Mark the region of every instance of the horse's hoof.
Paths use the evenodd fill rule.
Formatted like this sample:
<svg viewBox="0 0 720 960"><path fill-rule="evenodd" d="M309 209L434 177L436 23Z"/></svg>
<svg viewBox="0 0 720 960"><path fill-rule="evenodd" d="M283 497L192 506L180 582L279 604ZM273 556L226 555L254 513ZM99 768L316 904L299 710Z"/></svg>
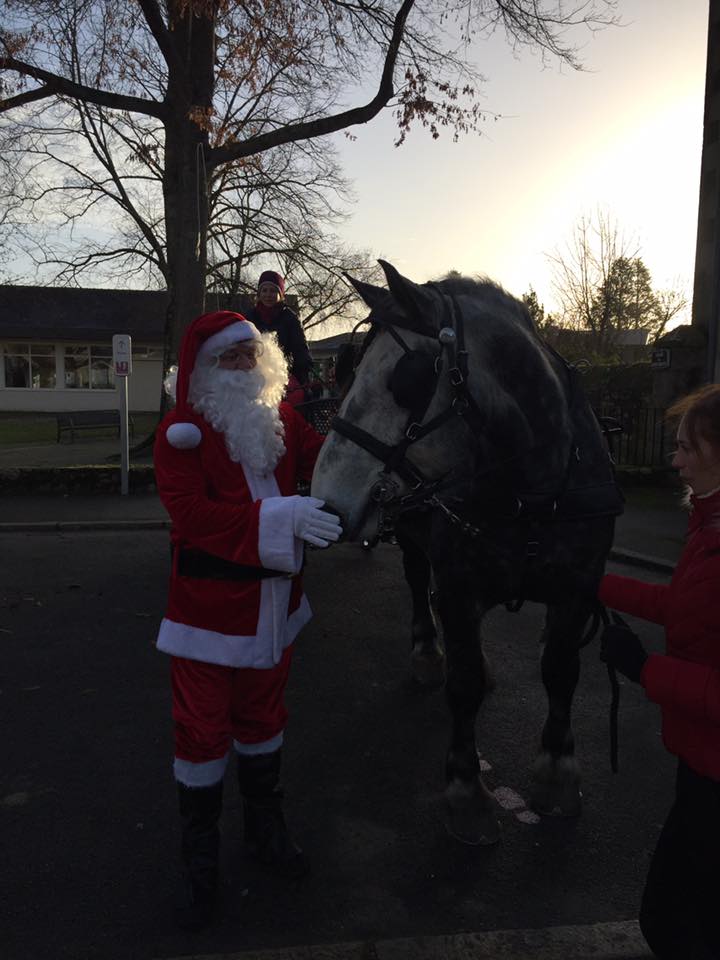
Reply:
<svg viewBox="0 0 720 960"><path fill-rule="evenodd" d="M533 770L533 783L530 795L530 805L532 810L541 815L567 818L580 816L582 807L582 796L579 786L579 776L576 762L573 757L566 757L556 760L544 754L537 758Z"/></svg>
<svg viewBox="0 0 720 960"><path fill-rule="evenodd" d="M446 660L443 652L436 652L429 654L423 650L418 650L414 648L411 654L411 672L414 680L420 685L429 689L439 689L444 685L446 678Z"/></svg>
<svg viewBox="0 0 720 960"><path fill-rule="evenodd" d="M445 824L447 832L454 838L467 845L476 846L488 846L497 843L501 837L501 824L497 815L498 803L480 781L473 785L462 784L458 781L453 781L446 790L446 805Z"/></svg>

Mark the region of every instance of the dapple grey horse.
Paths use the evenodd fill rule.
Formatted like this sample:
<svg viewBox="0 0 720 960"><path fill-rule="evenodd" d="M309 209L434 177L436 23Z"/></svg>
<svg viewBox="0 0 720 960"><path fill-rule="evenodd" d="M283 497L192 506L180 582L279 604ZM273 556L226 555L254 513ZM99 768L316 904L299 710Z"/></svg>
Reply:
<svg viewBox="0 0 720 960"><path fill-rule="evenodd" d="M541 340L524 305L491 282L456 278L418 286L381 260L389 289L348 278L371 310L361 357L316 465L311 492L342 517L346 539L374 539L392 524L404 549L406 574L413 594L412 632L416 665L421 673L446 656L446 697L453 723L446 763L447 829L468 844L494 843L499 837L497 805L481 779L476 742L476 718L489 681L479 625L490 608L527 599L547 604L541 671L548 698L548 712L533 770L532 806L542 814L576 815L580 809L579 777L570 719L573 694L579 677L579 649L597 606L596 591L613 538L615 516L623 510L606 441L573 370ZM428 600L429 570L443 637L439 642Z"/></svg>

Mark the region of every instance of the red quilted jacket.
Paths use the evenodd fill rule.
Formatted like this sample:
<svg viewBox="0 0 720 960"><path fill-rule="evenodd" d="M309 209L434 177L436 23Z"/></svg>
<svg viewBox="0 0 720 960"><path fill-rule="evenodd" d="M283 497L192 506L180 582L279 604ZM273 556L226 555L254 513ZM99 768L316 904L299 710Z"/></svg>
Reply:
<svg viewBox="0 0 720 960"><path fill-rule="evenodd" d="M641 681L649 698L661 707L663 740L668 750L681 758L697 773L720 782L720 495L719 491L706 498L693 497L686 544L670 583L666 585L649 584L636 579L609 574L601 581L599 597L606 606L663 625L666 636L666 653L649 655L641 675Z"/></svg>

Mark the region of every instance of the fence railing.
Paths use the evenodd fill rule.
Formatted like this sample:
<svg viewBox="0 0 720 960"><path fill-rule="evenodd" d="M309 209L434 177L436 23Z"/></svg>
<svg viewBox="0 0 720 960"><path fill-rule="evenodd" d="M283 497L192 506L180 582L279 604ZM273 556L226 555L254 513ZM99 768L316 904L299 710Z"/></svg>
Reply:
<svg viewBox="0 0 720 960"><path fill-rule="evenodd" d="M662 467L668 465L671 447L662 409L615 403L606 401L593 406L598 417L614 419L622 430L609 436L609 441L614 461L619 467ZM340 404L339 398L324 398L302 404L297 408L314 428L324 435L328 432L330 423Z"/></svg>
<svg viewBox="0 0 720 960"><path fill-rule="evenodd" d="M647 467L664 467L668 466L671 449L667 426L664 419L665 411L657 408L636 406L626 406L609 402L605 402L594 408L598 416L612 418L617 421L621 428L621 432L612 434L610 441L613 458L618 466Z"/></svg>

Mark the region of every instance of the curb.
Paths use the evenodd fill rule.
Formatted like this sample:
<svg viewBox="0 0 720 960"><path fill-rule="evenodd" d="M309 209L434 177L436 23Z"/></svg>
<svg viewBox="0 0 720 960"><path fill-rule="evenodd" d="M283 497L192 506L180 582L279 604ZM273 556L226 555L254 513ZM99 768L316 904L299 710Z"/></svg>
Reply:
<svg viewBox="0 0 720 960"><path fill-rule="evenodd" d="M152 520L131 519L127 520L114 519L101 520L43 521L0 522L0 532L40 532L81 531L112 530L118 531L131 530L154 530L169 529L171 524L169 520L156 519Z"/></svg>
<svg viewBox="0 0 720 960"><path fill-rule="evenodd" d="M635 920L579 926L567 926L528 930L507 930L387 940L301 946L279 949L265 949L219 954L194 954L173 960L297 960L302 957L308 960L416 960L588 960L644 960L652 957Z"/></svg>
<svg viewBox="0 0 720 960"><path fill-rule="evenodd" d="M610 552L609 559L617 562L640 567L658 572L672 574L675 569L675 563L665 559L641 553L628 549L620 547L613 547Z"/></svg>

